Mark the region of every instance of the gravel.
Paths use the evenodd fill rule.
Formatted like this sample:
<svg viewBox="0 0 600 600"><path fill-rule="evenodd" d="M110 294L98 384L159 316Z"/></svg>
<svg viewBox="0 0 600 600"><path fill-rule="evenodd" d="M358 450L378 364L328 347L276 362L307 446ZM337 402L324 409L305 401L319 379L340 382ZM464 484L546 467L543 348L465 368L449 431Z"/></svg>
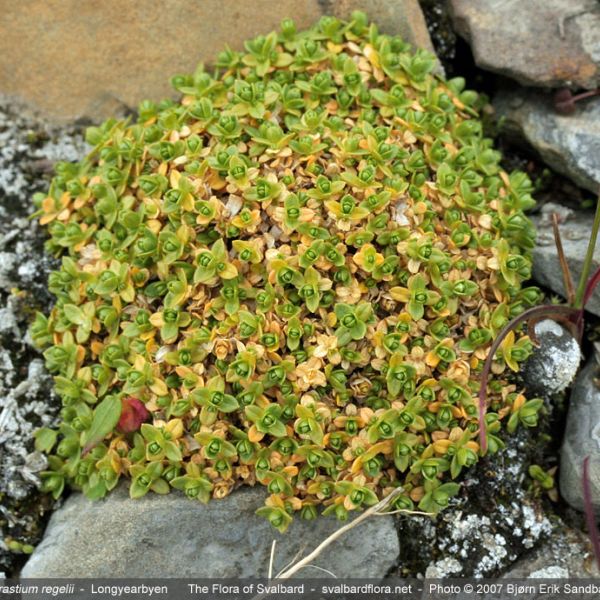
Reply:
<svg viewBox="0 0 600 600"><path fill-rule="evenodd" d="M32 435L36 428L54 423L60 405L52 392L52 380L45 370L42 357L31 344L27 331L30 320L36 310L48 310L52 301L46 285L48 272L56 265L56 261L43 253L44 237L35 220L27 218L33 212L32 194L47 187L53 163L59 159L72 161L82 157L86 148L79 129L73 126L61 129L48 127L34 117L25 115L11 102L0 99L0 465L0 574L10 575L23 561L23 555L18 552L19 545L35 545L40 539L52 501L37 491L38 473L46 467L46 457L34 451Z"/></svg>

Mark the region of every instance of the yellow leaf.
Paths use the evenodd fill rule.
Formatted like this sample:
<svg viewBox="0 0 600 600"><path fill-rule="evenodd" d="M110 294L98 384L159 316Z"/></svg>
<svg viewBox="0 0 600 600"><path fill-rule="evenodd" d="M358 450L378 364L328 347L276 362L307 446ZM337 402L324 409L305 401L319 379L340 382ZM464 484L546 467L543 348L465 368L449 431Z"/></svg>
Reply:
<svg viewBox="0 0 600 600"><path fill-rule="evenodd" d="M442 455L446 454L448 450L452 443L449 439L442 439L444 440L439 440L433 443L433 448L436 453Z"/></svg>
<svg viewBox="0 0 600 600"><path fill-rule="evenodd" d="M164 396L168 394L168 389L166 383L161 379L155 378L150 388L151 391L158 396Z"/></svg>
<svg viewBox="0 0 600 600"><path fill-rule="evenodd" d="M223 271L220 272L220 274L221 278L226 279L232 279L238 276L238 271L236 267L232 263L228 263Z"/></svg>
<svg viewBox="0 0 600 600"><path fill-rule="evenodd" d="M164 324L164 320L162 315L163 314L159 312L151 315L149 318L150 323L155 327L162 327Z"/></svg>
<svg viewBox="0 0 600 600"><path fill-rule="evenodd" d="M255 443L259 442L263 439L264 435L264 434L258 431L255 425L252 425L248 431L248 438L250 442Z"/></svg>
<svg viewBox="0 0 600 600"><path fill-rule="evenodd" d="M166 425L165 429L169 432L174 439L180 438L183 434L183 424L182 419L176 418L170 420Z"/></svg>
<svg viewBox="0 0 600 600"><path fill-rule="evenodd" d="M410 293L407 288L395 286L395 287L390 288L389 292L391 297L395 300L402 302L408 302L410 298Z"/></svg>

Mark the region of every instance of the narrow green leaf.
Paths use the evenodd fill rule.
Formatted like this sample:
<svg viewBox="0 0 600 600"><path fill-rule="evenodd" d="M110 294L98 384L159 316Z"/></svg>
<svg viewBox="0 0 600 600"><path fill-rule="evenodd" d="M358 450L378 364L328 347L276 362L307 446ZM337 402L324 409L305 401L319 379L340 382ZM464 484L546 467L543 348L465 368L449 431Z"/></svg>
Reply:
<svg viewBox="0 0 600 600"><path fill-rule="evenodd" d="M107 435L114 430L120 418L122 405L119 396L108 396L95 408L91 426L84 436L84 455Z"/></svg>
<svg viewBox="0 0 600 600"><path fill-rule="evenodd" d="M151 484L151 490L156 493L163 495L170 493L170 487L168 483L163 479L158 479Z"/></svg>
<svg viewBox="0 0 600 600"><path fill-rule="evenodd" d="M180 450L177 444L173 442L167 442L164 447L166 456L170 461L174 462L178 462L182 461L182 455Z"/></svg>
<svg viewBox="0 0 600 600"><path fill-rule="evenodd" d="M130 486L129 492L132 499L136 499L141 497L147 494L149 488L142 485L136 480L133 480Z"/></svg>

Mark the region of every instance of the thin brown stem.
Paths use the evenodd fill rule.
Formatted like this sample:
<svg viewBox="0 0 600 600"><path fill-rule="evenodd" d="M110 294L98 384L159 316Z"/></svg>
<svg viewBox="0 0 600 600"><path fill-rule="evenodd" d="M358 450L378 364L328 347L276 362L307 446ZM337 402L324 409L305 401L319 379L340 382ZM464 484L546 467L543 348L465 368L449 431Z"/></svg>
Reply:
<svg viewBox="0 0 600 600"><path fill-rule="evenodd" d="M276 576L275 581L279 579L288 579L302 569L310 565L323 551L326 548L343 535L373 515L386 514L383 512L404 490L400 487L393 490L390 494L374 505L362 513L355 519L349 523L339 528L323 541L311 552L305 557L280 573ZM260 600L269 594L264 593L256 596L251 600Z"/></svg>
<svg viewBox="0 0 600 600"><path fill-rule="evenodd" d="M598 95L600 95L600 89L596 89L577 94L572 97L572 101L574 102Z"/></svg>
<svg viewBox="0 0 600 600"><path fill-rule="evenodd" d="M321 554L322 551L332 543L347 532L355 527L371 516L379 513L391 503L397 496L403 492L403 488L396 488L387 496L379 502L365 511L352 521L337 530L327 538L320 543L317 547L304 558L283 572L279 574L278 579L287 579L293 576L299 570L310 563Z"/></svg>
<svg viewBox="0 0 600 600"><path fill-rule="evenodd" d="M478 396L479 402L479 429L480 447L483 455L487 450L487 441L485 417L487 406L487 387L488 381L495 355L502 342L510 332L515 330L519 325L526 321L543 317L556 317L569 320L570 322L577 323L580 317L581 311L572 307L557 305L543 305L531 308L525 311L513 319L502 329L494 340L487 355L482 371L480 382L480 387Z"/></svg>
<svg viewBox="0 0 600 600"><path fill-rule="evenodd" d="M557 213L552 213L552 220L555 243L564 281L566 293L567 301L569 305L573 305L575 298L575 293L574 286L570 270L563 247L559 227Z"/></svg>

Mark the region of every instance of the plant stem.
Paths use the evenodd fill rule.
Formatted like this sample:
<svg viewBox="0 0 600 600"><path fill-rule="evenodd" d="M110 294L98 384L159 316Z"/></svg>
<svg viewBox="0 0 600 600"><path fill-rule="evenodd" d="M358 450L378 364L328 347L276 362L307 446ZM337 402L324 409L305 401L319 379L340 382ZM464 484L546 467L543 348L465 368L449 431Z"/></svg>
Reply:
<svg viewBox="0 0 600 600"><path fill-rule="evenodd" d="M587 281L589 277L593 260L596 243L600 226L600 193L598 199L596 206L596 210L592 228L591 236L589 241L581 275L579 280L575 298L574 307L578 309L583 309L584 295L586 287Z"/></svg>
<svg viewBox="0 0 600 600"><path fill-rule="evenodd" d="M497 335L490 348L482 369L478 396L479 404L479 429L480 451L483 456L487 451L487 431L485 417L487 406L487 386L496 352L500 347L502 342L510 332L515 330L523 322L543 317L561 319L579 326L581 319L582 311L575 308L563 305L540 305L528 309L508 322Z"/></svg>
<svg viewBox="0 0 600 600"><path fill-rule="evenodd" d="M321 554L323 550L347 532L372 516L386 515L387 513L383 511L404 491L402 487L394 488L391 493L376 504L367 509L356 518L335 531L318 545L312 552L299 561L287 566L286 568L275 576L275 581L290 578L301 569L311 565L310 563ZM265 592L254 596L251 600L262 600L270 594ZM273 544L271 550L271 556L269 568L271 574L273 562L275 544ZM388 514L395 514L396 511L392 511Z"/></svg>
<svg viewBox="0 0 600 600"><path fill-rule="evenodd" d="M569 305L573 305L575 298L575 292L569 266L566 258L562 244L558 222L558 217L557 213L553 213L552 218L555 243L560 264L567 296L567 301Z"/></svg>
<svg viewBox="0 0 600 600"><path fill-rule="evenodd" d="M277 575L277 579L286 579L291 578L294 574L305 566L311 563L315 558L319 556L324 549L345 533L358 525L372 515L380 513L384 509L401 493L403 492L403 488L396 488L391 493L376 504L365 511L352 521L334 532L317 546L314 550L301 560L292 566Z"/></svg>
<svg viewBox="0 0 600 600"><path fill-rule="evenodd" d="M600 95L600 89L597 89L589 91L580 93L580 94L575 95L570 99L574 102L591 97L598 95Z"/></svg>

